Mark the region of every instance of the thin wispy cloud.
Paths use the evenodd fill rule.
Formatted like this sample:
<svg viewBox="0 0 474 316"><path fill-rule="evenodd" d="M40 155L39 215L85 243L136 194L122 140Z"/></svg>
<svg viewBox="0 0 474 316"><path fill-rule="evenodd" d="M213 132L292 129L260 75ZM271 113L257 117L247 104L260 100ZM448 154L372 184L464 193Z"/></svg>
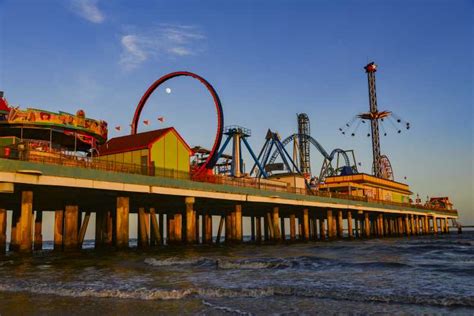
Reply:
<svg viewBox="0 0 474 316"><path fill-rule="evenodd" d="M121 37L121 41L122 51L119 63L124 69L129 70L136 68L147 60L157 60L161 58L174 58L198 54L203 51L204 42L206 38L202 32L197 27L188 25L173 25L165 24L148 32L129 32Z"/></svg>
<svg viewBox="0 0 474 316"><path fill-rule="evenodd" d="M105 17L98 7L99 0L71 0L71 9L74 13L83 18L93 23L98 23L96 24L102 23L105 19Z"/></svg>

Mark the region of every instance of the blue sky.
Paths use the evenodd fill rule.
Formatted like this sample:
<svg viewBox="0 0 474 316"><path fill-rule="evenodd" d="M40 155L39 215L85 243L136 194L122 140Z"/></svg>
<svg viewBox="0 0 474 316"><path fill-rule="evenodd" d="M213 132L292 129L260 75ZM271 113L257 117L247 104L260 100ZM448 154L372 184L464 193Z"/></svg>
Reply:
<svg viewBox="0 0 474 316"><path fill-rule="evenodd" d="M208 79L218 91L223 103L226 124L238 124L252 129L251 144L256 152L263 145L266 129L271 128L285 137L296 131L296 113L305 112L310 116L312 134L328 151L334 148L355 149L362 171L369 172L371 161L370 140L362 134L354 138L341 136L337 130L355 114L368 109L367 80L362 67L372 59L378 64L377 89L379 108L392 110L411 123L412 129L399 135L392 134L382 139L382 152L390 157L397 181L407 181L420 196L450 195L461 212L464 222L474 224L473 174L473 2L460 0L408 1L194 1L16 0L0 0L0 86L11 104L72 112L82 107L88 116L106 120L109 124L111 137L126 134L136 105L149 84L166 73L178 70L193 71ZM142 130L174 125L190 145L212 145L215 117L212 103L204 88L190 79L180 78L168 83L173 92L167 95L161 86L143 112L142 118L151 120L151 127L140 126ZM313 149L312 167L317 173L323 158ZM164 125L155 119L164 115ZM113 127L121 125L123 129L118 133Z"/></svg>

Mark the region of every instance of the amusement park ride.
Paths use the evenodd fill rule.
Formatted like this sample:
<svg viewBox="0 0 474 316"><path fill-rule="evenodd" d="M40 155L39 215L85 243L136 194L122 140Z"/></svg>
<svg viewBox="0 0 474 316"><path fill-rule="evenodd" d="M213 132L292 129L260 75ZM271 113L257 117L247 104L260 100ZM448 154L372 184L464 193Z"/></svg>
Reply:
<svg viewBox="0 0 474 316"><path fill-rule="evenodd" d="M229 126L224 128L224 116L221 102L216 91L210 83L202 77L190 72L181 71L168 74L155 81L146 91L137 105L132 122L130 135L119 139L115 138L107 141L107 122L85 118L84 111L80 110L74 115L62 112L56 113L35 109L22 110L8 105L2 94L0 100L0 146L14 147L23 144L33 153L51 157L64 156L75 158L105 160L109 163L114 159L113 163L138 164L150 175L156 175L155 171L149 172L158 165L167 165L154 160L160 157L152 146L163 146L161 150L167 150L168 157L174 157L182 162L184 158L178 155L189 154L185 149L180 153L168 153L174 149L158 144L156 139L143 139L151 133L138 133L138 127L141 113L148 99L159 86L171 79L182 76L196 79L204 85L211 95L215 106L217 121L215 137L210 151L200 146L189 150L191 154L190 165L182 170L189 170L190 178L194 180L203 181L211 180L216 177L226 177L230 179L242 179L260 183L282 181L288 184L299 182L299 188L311 193L322 188L330 190L325 184L328 180L359 175L353 150L345 150L338 148L328 151L310 134L310 119L306 113L297 114L297 132L283 139L275 132L269 129L259 154L255 155L247 139L251 136L251 130L238 126ZM373 171L376 178L393 181L393 175L388 158L380 153L379 122L392 119L396 116L390 111L378 111L375 84L376 64L370 63L365 68L368 78L370 112L359 114L341 130L344 135L356 120L360 123L371 122L371 129L373 153ZM322 156L323 162L318 175L312 175L310 147L315 148ZM253 165L248 174L245 170L242 149L247 149L253 161ZM173 141L182 142L182 148L189 148L177 131L173 129ZM108 145L122 143L121 153L112 153ZM138 151L131 145L136 141L141 141L148 151ZM232 151L229 155L225 153L227 146L232 143ZM292 155L285 147L290 144L294 145ZM402 194L410 194L409 190L404 188ZM401 118L396 118L396 123L402 123ZM407 130L411 126L403 121ZM166 132L153 134L164 136ZM345 185L351 186L352 182L348 181ZM221 147L222 139L225 135L225 140ZM102 157L100 152L108 154ZM354 130L350 135L356 135ZM292 177L294 182L288 181Z"/></svg>
<svg viewBox="0 0 474 316"><path fill-rule="evenodd" d="M405 121L392 112L390 111L378 111L376 91L375 73L377 70L377 66L373 61L364 67L368 77L369 99L369 112L359 114L353 117L351 121L346 123L345 127L339 129L342 133L344 135L348 134L348 131L352 129L352 125L357 121L358 122L355 128L349 134L354 137L361 123L365 124L367 120L370 121L370 130L367 134L368 137L372 136L373 168L373 173L375 177L391 180L394 180L394 176L390 161L387 156L381 154L380 143L380 137L379 126L383 129L383 136L387 136L387 132L383 124L383 123L388 121L398 134L400 134L403 127L410 130L410 123ZM403 126L397 126L397 124L401 125Z"/></svg>

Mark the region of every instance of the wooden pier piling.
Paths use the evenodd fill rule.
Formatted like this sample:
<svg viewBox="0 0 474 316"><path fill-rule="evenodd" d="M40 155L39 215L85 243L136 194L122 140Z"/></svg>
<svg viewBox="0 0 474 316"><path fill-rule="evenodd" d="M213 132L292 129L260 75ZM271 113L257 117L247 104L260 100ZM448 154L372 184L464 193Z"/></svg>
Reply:
<svg viewBox="0 0 474 316"><path fill-rule="evenodd" d="M6 238L7 220L7 213L6 209L0 209L0 254L4 254L6 251Z"/></svg>
<svg viewBox="0 0 474 316"><path fill-rule="evenodd" d="M119 196L117 199L117 203L115 217L115 247L118 249L123 249L128 248L129 242L129 210L130 204L129 197Z"/></svg>
<svg viewBox="0 0 474 316"><path fill-rule="evenodd" d="M42 250L43 237L42 232L43 212L44 211L36 211L36 214L34 222L34 236L33 249L39 251L37 250Z"/></svg>
<svg viewBox="0 0 474 316"><path fill-rule="evenodd" d="M343 214L342 210L340 210L338 211L337 222L337 236L338 238L342 238L343 236Z"/></svg>
<svg viewBox="0 0 474 316"><path fill-rule="evenodd" d="M19 238L18 243L20 252L32 252L32 240L33 232L32 228L33 206L33 191L22 191L21 196L21 207L19 223L19 232L16 233Z"/></svg>
<svg viewBox="0 0 474 316"><path fill-rule="evenodd" d="M348 236L349 238L353 238L354 237L353 230L353 226L352 215L351 211L348 211L347 214L347 218Z"/></svg>

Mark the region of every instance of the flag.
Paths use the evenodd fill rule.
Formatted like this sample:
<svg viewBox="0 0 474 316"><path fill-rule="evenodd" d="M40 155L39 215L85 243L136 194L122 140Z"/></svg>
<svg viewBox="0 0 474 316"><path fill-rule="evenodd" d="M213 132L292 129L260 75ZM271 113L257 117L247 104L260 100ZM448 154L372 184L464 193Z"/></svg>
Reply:
<svg viewBox="0 0 474 316"><path fill-rule="evenodd" d="M121 129L121 126L117 126L114 128L118 131L122 130Z"/></svg>
<svg viewBox="0 0 474 316"><path fill-rule="evenodd" d="M165 119L163 118L165 117L162 116L158 117L158 121L159 121L163 123Z"/></svg>
<svg viewBox="0 0 474 316"><path fill-rule="evenodd" d="M146 125L149 125L149 120L145 120L142 122Z"/></svg>

